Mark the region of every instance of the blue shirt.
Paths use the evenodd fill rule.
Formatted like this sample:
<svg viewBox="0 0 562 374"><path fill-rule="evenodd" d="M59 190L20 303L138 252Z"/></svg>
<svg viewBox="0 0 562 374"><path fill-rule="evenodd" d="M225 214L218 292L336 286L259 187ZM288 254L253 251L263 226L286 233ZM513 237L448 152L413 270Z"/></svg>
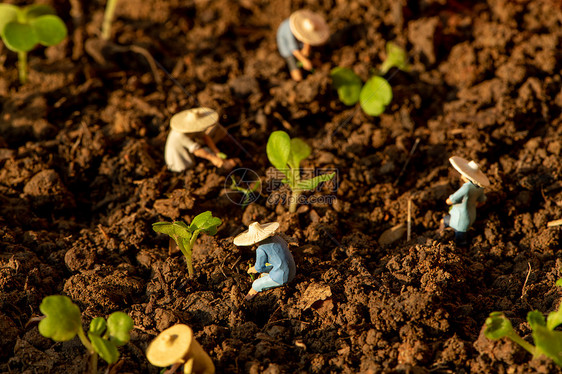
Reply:
<svg viewBox="0 0 562 374"><path fill-rule="evenodd" d="M279 235L275 235L262 241L261 242L256 251L256 260L255 269L261 273L268 272L271 279L280 284L284 284L290 281L295 277L296 269L294 260L286 242ZM271 265L266 266L266 262Z"/></svg>
<svg viewBox="0 0 562 374"><path fill-rule="evenodd" d="M465 232L471 227L476 218L476 206L477 202L485 202L486 198L483 188L477 186L470 182L465 182L462 187L449 197L453 204L450 210L450 219L449 226L456 230L456 231Z"/></svg>
<svg viewBox="0 0 562 374"><path fill-rule="evenodd" d="M295 38L290 28L289 19L287 19L282 22L278 28L276 37L277 41L278 50L282 57L286 58L293 55L293 51L300 50L303 46L303 44Z"/></svg>

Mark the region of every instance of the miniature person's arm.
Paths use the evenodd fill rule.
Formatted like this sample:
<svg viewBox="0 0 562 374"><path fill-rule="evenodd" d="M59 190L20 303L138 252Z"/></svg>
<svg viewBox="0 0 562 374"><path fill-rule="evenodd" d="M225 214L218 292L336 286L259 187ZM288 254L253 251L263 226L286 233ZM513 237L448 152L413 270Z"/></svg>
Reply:
<svg viewBox="0 0 562 374"><path fill-rule="evenodd" d="M310 71L313 68L312 65L311 61L306 57L303 54L300 50L295 50L292 52L295 57L303 64L303 68Z"/></svg>
<svg viewBox="0 0 562 374"><path fill-rule="evenodd" d="M467 193L468 185L464 184L463 186L454 193L450 195L446 202L450 205L460 203L466 195Z"/></svg>
<svg viewBox="0 0 562 374"><path fill-rule="evenodd" d="M210 136L205 133L203 133L203 138L207 146L218 156L218 155L220 152L219 150L213 141Z"/></svg>
<svg viewBox="0 0 562 374"><path fill-rule="evenodd" d="M224 164L224 160L217 156L209 152L203 148L199 148L193 152L194 155L198 157L206 159L212 162L214 166L220 167Z"/></svg>
<svg viewBox="0 0 562 374"><path fill-rule="evenodd" d="M261 273L268 272L272 269L272 265L267 266L268 257L266 253L262 248L258 247L256 251L256 263L254 267L256 271Z"/></svg>
<svg viewBox="0 0 562 374"><path fill-rule="evenodd" d="M303 47L301 51L302 55L306 57L309 57L311 52L311 45L307 43L303 43Z"/></svg>

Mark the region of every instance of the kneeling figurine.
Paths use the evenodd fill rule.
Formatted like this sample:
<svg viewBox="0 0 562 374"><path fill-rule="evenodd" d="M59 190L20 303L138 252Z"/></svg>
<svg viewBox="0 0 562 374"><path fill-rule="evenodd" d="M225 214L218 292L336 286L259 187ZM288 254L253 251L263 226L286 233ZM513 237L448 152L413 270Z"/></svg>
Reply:
<svg viewBox="0 0 562 374"><path fill-rule="evenodd" d="M285 240L275 233L280 223L274 222L261 225L257 222L250 224L248 230L238 235L234 240L234 244L238 246L250 246L255 244L259 244L256 250L256 260L255 265L248 270L248 273L262 273L260 277L253 282L252 287L246 296L246 300L250 300L259 292L284 285L294 279L296 271L295 263L292 255Z"/></svg>

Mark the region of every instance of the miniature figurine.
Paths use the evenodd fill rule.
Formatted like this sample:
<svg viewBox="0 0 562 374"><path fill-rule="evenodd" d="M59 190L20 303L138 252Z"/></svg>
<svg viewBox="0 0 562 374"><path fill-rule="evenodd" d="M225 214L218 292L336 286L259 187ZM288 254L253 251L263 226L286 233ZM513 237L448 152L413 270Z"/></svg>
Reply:
<svg viewBox="0 0 562 374"><path fill-rule="evenodd" d="M309 58L311 46L316 46L324 44L328 40L330 33L329 28L322 16L309 10L298 10L281 23L277 31L277 39L278 49L281 55L286 61L292 78L296 81L302 80L302 73L297 64L297 59L301 62L304 69L309 71L313 70L312 63Z"/></svg>
<svg viewBox="0 0 562 374"><path fill-rule="evenodd" d="M215 144L225 136L226 130L218 124L218 116L217 112L209 108L200 107L183 111L174 115L171 119L171 129L166 142L165 151L165 160L169 169L174 172L181 172L194 166L195 162L192 156L195 156L209 160L217 167L222 167L226 169L230 169L234 167L236 162L233 160L225 160ZM202 147L198 141L201 137L207 147ZM189 135L193 136L193 140Z"/></svg>
<svg viewBox="0 0 562 374"><path fill-rule="evenodd" d="M173 366L167 373L174 373L179 366L184 365L183 373L206 374L215 374L215 368L213 362L194 337L192 329L188 326L183 324L176 324L160 333L150 344L147 349L146 354L148 361L153 365L159 367L164 367Z"/></svg>
<svg viewBox="0 0 562 374"><path fill-rule="evenodd" d="M295 276L296 270L295 263L292 255L285 240L275 233L280 224L276 222L260 225L257 221L249 225L248 230L238 235L234 240L234 244L238 246L250 246L259 242L259 245L256 250L256 264L248 270L248 273L263 273L260 277L253 282L252 287L244 299L250 300L259 292L272 288L279 287L293 280Z"/></svg>
<svg viewBox="0 0 562 374"><path fill-rule="evenodd" d="M453 194L449 196L445 203L452 205L448 214L441 220L440 229L441 233L445 228L449 227L455 230L455 241L458 246L464 246L468 245L468 241L467 232L476 219L476 206L482 204L487 200L483 189L491 184L485 174L480 170L476 162L467 160L460 157L455 156L448 159L455 169L461 173L461 178L464 183L462 187Z"/></svg>

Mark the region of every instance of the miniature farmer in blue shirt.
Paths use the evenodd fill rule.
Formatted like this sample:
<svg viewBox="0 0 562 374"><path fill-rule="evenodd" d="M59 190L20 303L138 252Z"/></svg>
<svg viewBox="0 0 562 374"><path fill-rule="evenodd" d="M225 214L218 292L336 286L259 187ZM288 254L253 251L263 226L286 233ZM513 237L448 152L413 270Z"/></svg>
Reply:
<svg viewBox="0 0 562 374"><path fill-rule="evenodd" d="M250 224L248 230L238 235L234 240L234 244L238 246L249 246L258 243L259 245L256 251L256 264L248 270L248 273L262 273L261 277L255 280L245 299L250 300L259 292L272 288L279 287L293 280L295 276L296 270L295 263L292 255L289 250L287 242L274 232L279 228L279 223L275 222L261 225L257 222Z"/></svg>
<svg viewBox="0 0 562 374"><path fill-rule="evenodd" d="M295 12L287 19L282 22L277 31L277 39L278 49L282 57L285 58L292 78L296 81L302 80L302 73L297 64L297 59L301 62L304 69L310 71L313 69L312 64L309 58L311 46L315 46L323 44L328 40L330 34L328 26L322 16L308 10L300 10Z"/></svg>
<svg viewBox="0 0 562 374"><path fill-rule="evenodd" d="M449 159L454 168L461 173L461 178L464 183L462 187L449 197L446 201L447 205L452 205L449 212L441 221L440 230L442 231L447 227L452 227L455 231L455 241L458 246L464 246L468 245L467 232L476 219L476 207L486 201L486 197L484 193L484 188L490 185L489 180L474 161L469 161L460 157L454 156Z"/></svg>

